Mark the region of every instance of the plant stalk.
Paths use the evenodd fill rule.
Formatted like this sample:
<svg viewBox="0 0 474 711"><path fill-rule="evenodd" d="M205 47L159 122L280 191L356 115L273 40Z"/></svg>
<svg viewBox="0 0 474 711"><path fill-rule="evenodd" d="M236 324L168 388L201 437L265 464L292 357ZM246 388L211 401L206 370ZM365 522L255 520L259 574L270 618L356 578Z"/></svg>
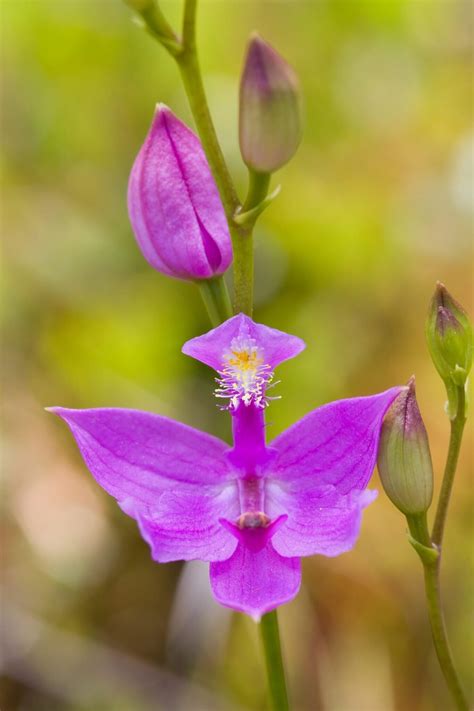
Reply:
<svg viewBox="0 0 474 711"><path fill-rule="evenodd" d="M407 515L407 520L410 532L414 539L428 549L438 551L438 556L426 555L419 551L420 559L423 565L426 601L433 641L439 664L456 707L457 711L469 711L469 706L460 682L454 663L448 640L441 601L439 577L440 563L439 551L430 538L426 517L426 513L417 515Z"/></svg>
<svg viewBox="0 0 474 711"><path fill-rule="evenodd" d="M215 327L225 321L232 316L232 308L226 284L223 275L215 278L197 282L200 289L201 295L210 319L212 325Z"/></svg>
<svg viewBox="0 0 474 711"><path fill-rule="evenodd" d="M451 430L447 458L432 533L432 542L441 550L447 512L451 494L460 451L463 433L466 421L465 408L465 391L463 386L456 386L457 392L457 407L455 416L451 423Z"/></svg>
<svg viewBox="0 0 474 711"><path fill-rule="evenodd" d="M226 215L233 246L234 296L234 313L242 312L251 315L253 303L253 251L252 228L239 226L234 221L234 217L242 207L226 164L217 136L209 108L200 68L196 46L196 16L197 0L186 0L183 20L182 51L176 58L195 123L221 197ZM249 190L244 209L252 208L265 197L268 189L269 177L250 173Z"/></svg>
<svg viewBox="0 0 474 711"><path fill-rule="evenodd" d="M289 706L280 640L277 611L275 610L264 615L259 623L264 652L272 709L272 711L289 711Z"/></svg>

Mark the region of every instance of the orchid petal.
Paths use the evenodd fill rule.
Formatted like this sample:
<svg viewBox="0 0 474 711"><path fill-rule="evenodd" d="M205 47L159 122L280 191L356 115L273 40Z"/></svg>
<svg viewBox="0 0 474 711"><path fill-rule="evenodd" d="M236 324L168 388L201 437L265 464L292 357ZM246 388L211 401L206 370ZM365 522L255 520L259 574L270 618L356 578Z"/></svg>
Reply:
<svg viewBox="0 0 474 711"><path fill-rule="evenodd" d="M234 519L239 515L237 484L232 483L222 487L207 487L203 493L196 493L195 488L189 490L165 491L160 498L157 510L151 515L139 515L138 519L142 536L150 544L153 559L161 563L178 560L191 560L216 561L228 559L234 553L238 540L218 520L223 516Z"/></svg>
<svg viewBox="0 0 474 711"><path fill-rule="evenodd" d="M270 542L260 550L252 550L241 542L228 560L211 563L210 568L211 587L216 600L223 605L248 614L257 620L264 614L289 601L297 595L301 580L301 567L299 558L283 557L277 553Z"/></svg>
<svg viewBox="0 0 474 711"><path fill-rule="evenodd" d="M305 348L305 343L299 338L255 322L245 314L241 313L229 319L221 325L203 335L187 341L182 348L182 352L204 363L217 371L221 371L223 364L223 354L229 350L233 339L252 339L263 352L264 362L273 369L280 363L297 355Z"/></svg>
<svg viewBox="0 0 474 711"><path fill-rule="evenodd" d="M82 410L74 410L57 407L50 409L66 421L72 431L86 464L99 484L119 502L125 512L134 517L135 510L152 511L157 508L160 494L178 484L201 486L214 484L223 484L231 477L231 469L225 456L228 446L221 440L170 419L149 413L132 410L111 408Z"/></svg>
<svg viewBox="0 0 474 711"><path fill-rule="evenodd" d="M307 490L311 484L316 488L326 484L334 485L340 494L347 494L354 489L361 490L365 488L372 474L375 465L381 426L385 413L402 388L396 387L373 396L342 400L327 404L311 412L276 438L269 446L276 452L268 467L272 469L267 473L271 478L285 482L297 482Z"/></svg>
<svg viewBox="0 0 474 711"><path fill-rule="evenodd" d="M315 489L301 489L296 483L289 488L280 486L271 481L267 486L266 499L266 509L269 516L287 515L286 521L275 533L272 539L273 546L278 553L284 556L307 556L318 554L334 557L353 548L359 534L362 509L374 500L377 494L375 491L354 492L348 495L341 495L334 486L326 486Z"/></svg>

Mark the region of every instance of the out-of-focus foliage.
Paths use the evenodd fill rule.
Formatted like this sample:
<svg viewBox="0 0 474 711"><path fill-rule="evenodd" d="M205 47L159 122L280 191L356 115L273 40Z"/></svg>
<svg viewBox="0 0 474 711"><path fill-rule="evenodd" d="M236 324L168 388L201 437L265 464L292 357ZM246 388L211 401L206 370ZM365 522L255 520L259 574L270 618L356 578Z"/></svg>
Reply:
<svg viewBox="0 0 474 711"><path fill-rule="evenodd" d="M176 68L160 46L131 22L131 12L117 0L2 0L3 149L4 323L5 470L8 477L2 500L3 711L108 710L263 708L265 689L262 663L254 622L219 608L210 598L205 565L154 565L134 525L92 481L63 425L42 410L44 406L121 406L155 410L227 438L229 419L214 406L212 373L179 353L183 341L209 328L194 286L164 278L149 267L134 244L124 203L128 173L160 100L192 125ZM274 178L283 185L281 194L260 220L257 240L256 319L305 338L307 352L279 369L281 401L271 405L268 415L270 438L309 410L330 399L374 392L416 376L418 398L431 440L437 488L447 443L443 387L430 362L424 340L424 318L436 279L442 279L457 299L469 309L474 137L472 130L472 8L459 0L328 0L285 2L202 0L199 15L199 41L206 86L227 160L241 192L246 178L237 148L237 89L245 43L251 30L257 29L297 68L305 99L305 135L296 158ZM305 561L303 591L280 615L295 709L337 711L427 711L450 707L431 645L423 603L420 565L405 539L405 521L383 494L365 513L361 538L355 550L334 560L316 557ZM447 530L443 568L444 600L452 644L464 681L469 682L473 646L467 631L473 579L465 571L472 554L472 489L469 485L467 438L460 463ZM173 23L178 21L181 3L175 0L162 6Z"/></svg>

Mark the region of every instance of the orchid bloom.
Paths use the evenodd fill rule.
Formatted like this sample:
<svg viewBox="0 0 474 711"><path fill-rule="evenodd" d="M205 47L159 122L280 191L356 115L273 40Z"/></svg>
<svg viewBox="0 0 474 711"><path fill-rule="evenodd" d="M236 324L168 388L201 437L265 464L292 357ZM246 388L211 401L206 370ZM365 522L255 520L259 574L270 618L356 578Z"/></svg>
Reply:
<svg viewBox="0 0 474 711"><path fill-rule="evenodd" d="M198 560L209 561L212 592L219 603L257 618L296 596L301 580L300 557L317 554L336 556L352 548L359 533L362 509L374 499L376 493L365 490L374 468L383 416L401 389L393 388L376 395L332 402L311 412L266 445L264 416L275 366L301 352L306 345L301 339L257 323L241 313L206 334L186 342L182 352L212 367L218 373L216 394L232 417L233 447L210 435L165 417L127 409L99 409L79 410L52 408L70 427L86 463L98 483L115 498L124 511L137 520L143 538L149 543L154 561Z"/></svg>

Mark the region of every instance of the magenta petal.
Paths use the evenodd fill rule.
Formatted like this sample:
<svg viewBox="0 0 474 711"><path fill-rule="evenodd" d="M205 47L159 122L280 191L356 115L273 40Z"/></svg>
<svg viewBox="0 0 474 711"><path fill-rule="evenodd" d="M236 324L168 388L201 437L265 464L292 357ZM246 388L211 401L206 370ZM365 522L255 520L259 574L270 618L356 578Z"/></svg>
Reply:
<svg viewBox="0 0 474 711"><path fill-rule="evenodd" d="M289 601L297 595L301 580L301 567L299 558L283 557L277 553L269 542L265 547L257 551L250 549L243 544L239 544L231 558L225 561L211 563L210 570L211 587L216 600L223 605L248 614L257 620L264 614Z"/></svg>
<svg viewBox="0 0 474 711"><path fill-rule="evenodd" d="M377 395L338 401L323 406L310 413L281 434L270 445L276 452L276 456L271 462L271 471L269 475L274 479L292 483L297 482L307 490L312 484L315 488L325 484L334 485L340 494L348 494L354 489L361 490L366 487L374 469L382 421L386 411L400 391L401 387L395 387Z"/></svg>
<svg viewBox="0 0 474 711"><path fill-rule="evenodd" d="M234 553L238 540L218 521L222 516L234 519L239 516L238 495L236 484L232 483L224 487L205 487L203 492L181 490L164 492L160 498L157 510L149 515L139 515L139 524L143 538L150 544L153 559L159 562L165 562L177 560L193 560L216 561L228 559Z"/></svg>
<svg viewBox="0 0 474 711"><path fill-rule="evenodd" d="M336 556L351 549L354 545L359 534L362 509L374 500L377 495L375 491L354 492L348 495L341 495L334 486L326 486L314 489L301 489L298 484L288 489L271 482L267 487L267 511L270 516L287 515L286 521L275 533L272 540L275 550L283 556L307 556L318 554L329 556Z"/></svg>
<svg viewBox="0 0 474 711"><path fill-rule="evenodd" d="M249 317L241 313L229 319L221 325L203 335L187 341L182 348L182 352L204 363L217 371L221 370L223 365L223 354L228 351L234 338L253 339L258 347L262 349L264 362L273 369L280 363L297 355L305 348L305 343L299 338L269 327L256 323Z"/></svg>
<svg viewBox="0 0 474 711"><path fill-rule="evenodd" d="M228 448L225 443L216 438L170 419L149 413L123 409L102 409L74 410L57 407L50 409L67 422L74 436L87 466L100 485L120 503L125 512L133 516L135 509L145 511L156 509L159 497L165 490L176 487L177 483L197 486L226 483L231 474L227 459L224 455Z"/></svg>
<svg viewBox="0 0 474 711"><path fill-rule="evenodd" d="M135 161L130 178L128 192L129 215L137 241L146 259L158 270L168 275L184 279L203 279L224 273L232 261L232 247L226 219L216 186L199 139L165 106L159 104L148 136Z"/></svg>

